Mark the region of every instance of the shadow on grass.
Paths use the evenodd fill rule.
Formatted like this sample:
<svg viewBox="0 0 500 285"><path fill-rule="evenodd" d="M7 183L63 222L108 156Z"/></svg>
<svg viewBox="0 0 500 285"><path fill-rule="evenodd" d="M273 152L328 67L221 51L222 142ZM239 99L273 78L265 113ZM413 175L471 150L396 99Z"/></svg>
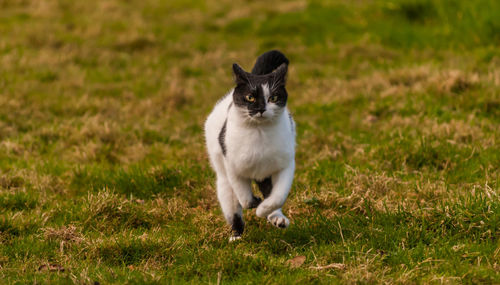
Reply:
<svg viewBox="0 0 500 285"><path fill-rule="evenodd" d="M158 194L169 196L180 195L188 201L193 202L200 197L199 192L210 173L207 169L195 164L189 166L165 167L147 170L139 166L135 166L127 168L109 169L98 167L88 167L77 169L74 173L74 177L72 183L73 188L86 194L90 190L94 192L107 188L128 196L132 195L138 198L151 198Z"/></svg>
<svg viewBox="0 0 500 285"><path fill-rule="evenodd" d="M463 242L494 244L498 241L498 228L500 228L500 201L491 198L481 194L476 196L469 195L460 198L459 202L445 202L432 209L424 208L411 212L407 211L402 207L394 212L376 210L369 204L365 202L365 212L337 209L340 214L330 217L323 216L319 210L308 217L298 217L292 224L289 229L282 231L273 229L268 231L261 228L257 230L250 229L246 236L248 243L259 243L272 252L279 254L287 251L312 245L342 245L347 248L355 248L359 245L363 245L382 253L395 253L404 249L409 250L423 246L434 247L448 243L452 244Z"/></svg>

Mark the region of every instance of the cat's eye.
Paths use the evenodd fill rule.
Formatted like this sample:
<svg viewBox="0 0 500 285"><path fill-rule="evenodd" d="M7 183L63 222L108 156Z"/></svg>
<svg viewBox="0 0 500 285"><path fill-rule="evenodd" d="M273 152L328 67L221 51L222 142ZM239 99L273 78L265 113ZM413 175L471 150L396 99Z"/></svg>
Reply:
<svg viewBox="0 0 500 285"><path fill-rule="evenodd" d="M251 95L246 95L245 98L248 102L254 102L255 101L255 97Z"/></svg>
<svg viewBox="0 0 500 285"><path fill-rule="evenodd" d="M269 98L269 102L274 103L276 103L278 100L278 96L276 95L274 95Z"/></svg>

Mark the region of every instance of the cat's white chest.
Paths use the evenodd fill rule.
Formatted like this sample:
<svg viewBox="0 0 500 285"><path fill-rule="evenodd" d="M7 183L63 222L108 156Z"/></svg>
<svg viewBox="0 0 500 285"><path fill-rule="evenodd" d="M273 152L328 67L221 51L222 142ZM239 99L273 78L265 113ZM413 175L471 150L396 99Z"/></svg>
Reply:
<svg viewBox="0 0 500 285"><path fill-rule="evenodd" d="M230 129L228 125L227 139L228 145L228 151L226 161L230 163L235 172L240 176L253 179L261 180L285 168L294 158L294 137L291 131L284 126L277 125L273 127L260 127L244 129Z"/></svg>

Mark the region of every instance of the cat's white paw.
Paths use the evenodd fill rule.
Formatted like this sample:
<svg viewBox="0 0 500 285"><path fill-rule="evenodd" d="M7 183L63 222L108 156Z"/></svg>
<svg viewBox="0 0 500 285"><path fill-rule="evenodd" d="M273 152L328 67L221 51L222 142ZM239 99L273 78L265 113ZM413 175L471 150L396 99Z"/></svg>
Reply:
<svg viewBox="0 0 500 285"><path fill-rule="evenodd" d="M268 221L273 225L276 227L281 228L286 228L289 226L290 222L288 218L281 213L281 211L276 211L267 217Z"/></svg>
<svg viewBox="0 0 500 285"><path fill-rule="evenodd" d="M229 242L233 242L237 240L241 239L241 236L232 236L229 238Z"/></svg>
<svg viewBox="0 0 500 285"><path fill-rule="evenodd" d="M283 228L281 229L287 228L290 224L290 219L289 221L287 217L285 217L281 211L281 209L279 209L269 214L271 215L267 216L267 220L274 226L278 228Z"/></svg>

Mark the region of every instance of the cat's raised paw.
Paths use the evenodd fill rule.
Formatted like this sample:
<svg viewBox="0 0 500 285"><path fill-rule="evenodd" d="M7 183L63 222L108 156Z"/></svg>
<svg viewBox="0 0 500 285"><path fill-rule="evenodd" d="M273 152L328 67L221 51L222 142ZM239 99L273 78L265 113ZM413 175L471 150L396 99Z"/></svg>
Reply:
<svg viewBox="0 0 500 285"><path fill-rule="evenodd" d="M280 213L276 213L278 214L272 214L268 216L268 221L273 225L276 227L281 228L287 228L289 225L290 224L289 219L282 214Z"/></svg>

